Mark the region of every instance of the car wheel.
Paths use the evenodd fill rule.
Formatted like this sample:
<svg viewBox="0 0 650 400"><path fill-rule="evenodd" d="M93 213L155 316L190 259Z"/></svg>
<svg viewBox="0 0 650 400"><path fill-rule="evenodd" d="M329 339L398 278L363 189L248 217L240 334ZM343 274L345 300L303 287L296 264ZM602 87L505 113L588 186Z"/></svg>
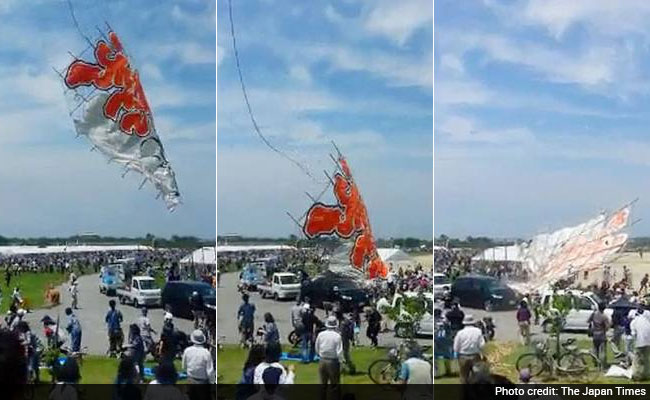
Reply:
<svg viewBox="0 0 650 400"><path fill-rule="evenodd" d="M395 335L400 338L403 338L408 337L411 332L410 331L409 327L405 324L398 324L395 328Z"/></svg>
<svg viewBox="0 0 650 400"><path fill-rule="evenodd" d="M275 301L279 301L279 297L278 293L275 293L274 295L274 299Z"/></svg>
<svg viewBox="0 0 650 400"><path fill-rule="evenodd" d="M126 303L126 298L122 296L118 298L120 299L119 300L120 304L125 305Z"/></svg>
<svg viewBox="0 0 650 400"><path fill-rule="evenodd" d="M139 301L136 299L135 298L133 304L135 308L139 308L140 306Z"/></svg>
<svg viewBox="0 0 650 400"><path fill-rule="evenodd" d="M552 329L552 323L549 321L545 321L542 325L542 331L545 333L551 333Z"/></svg>
<svg viewBox="0 0 650 400"><path fill-rule="evenodd" d="M490 300L488 300L484 302L484 310L488 312L494 311L493 310L493 306L494 308L493 302Z"/></svg>

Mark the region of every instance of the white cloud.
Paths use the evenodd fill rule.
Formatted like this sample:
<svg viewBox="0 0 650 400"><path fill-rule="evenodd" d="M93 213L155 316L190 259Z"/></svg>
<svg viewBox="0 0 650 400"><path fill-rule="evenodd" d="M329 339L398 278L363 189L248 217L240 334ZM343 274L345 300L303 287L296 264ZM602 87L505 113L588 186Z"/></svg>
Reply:
<svg viewBox="0 0 650 400"><path fill-rule="evenodd" d="M399 1L387 0L374 0L365 2L365 8L363 18L363 26L369 33L386 37L390 39L399 45L404 45L408 40L418 29L431 26L433 13L432 8L434 3L429 0L403 0Z"/></svg>
<svg viewBox="0 0 650 400"><path fill-rule="evenodd" d="M302 65L292 65L289 70L290 76L297 81L304 84L308 84L312 83L312 78L308 68Z"/></svg>
<svg viewBox="0 0 650 400"><path fill-rule="evenodd" d="M454 115L448 117L441 121L436 131L445 135L450 142L461 143L484 143L496 145L514 145L531 144L536 140L532 132L526 128L512 128L490 129L480 126L475 120L460 116Z"/></svg>

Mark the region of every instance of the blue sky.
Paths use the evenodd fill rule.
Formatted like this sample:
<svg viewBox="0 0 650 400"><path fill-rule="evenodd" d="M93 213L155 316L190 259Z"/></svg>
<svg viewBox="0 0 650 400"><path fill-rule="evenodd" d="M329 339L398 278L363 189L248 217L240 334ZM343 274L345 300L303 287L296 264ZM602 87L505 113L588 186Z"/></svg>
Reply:
<svg viewBox="0 0 650 400"><path fill-rule="evenodd" d="M380 237L412 236L430 238L432 230L432 18L431 0L387 1L354 0L309 2L258 0L254 1L234 1L234 14L242 66L256 117L269 139L293 157L306 164L319 181L324 179L323 169L333 169L327 154L333 150L329 143L333 139L348 159L369 211L374 233ZM285 212L299 216L311 205L305 191L316 195L324 185L312 181L296 167L264 146L252 129L239 86L232 52L227 0L218 0L218 234L236 233L244 235L279 236L300 232ZM334 201L329 191L323 200Z"/></svg>
<svg viewBox="0 0 650 400"><path fill-rule="evenodd" d="M123 180L121 167L110 164L99 154L89 152L90 146L83 138L76 139L60 80L52 68L63 70L71 60L68 51L79 54L87 45L73 25L66 1L61 0L35 1L3 0L0 4L0 158L2 162L0 175L0 234L26 236L66 235L89 231L110 235L137 235L149 232L162 236L191 234L211 239L215 234L215 4L207 0L182 1L111 0L73 1L81 29L93 38L97 35L96 26L103 27L106 21L117 32L140 74L167 157L174 167L184 203L173 213L169 214L162 200L156 200L153 188L148 185L138 190L141 178L130 172Z"/></svg>
<svg viewBox="0 0 650 400"><path fill-rule="evenodd" d="M454 236L483 235L502 237L525 237L585 220L605 209L615 209L636 198L641 198L633 211L633 219L643 219L632 228L633 235L650 234L650 189L648 182L650 167L650 25L650 2L594 0L570 1L550 0L468 1L436 0L435 8L435 233Z"/></svg>

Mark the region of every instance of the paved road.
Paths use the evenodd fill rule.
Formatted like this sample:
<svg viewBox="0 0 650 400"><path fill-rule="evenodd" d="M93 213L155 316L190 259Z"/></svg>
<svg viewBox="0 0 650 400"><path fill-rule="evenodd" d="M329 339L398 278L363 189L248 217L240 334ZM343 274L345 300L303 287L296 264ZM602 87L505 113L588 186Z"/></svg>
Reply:
<svg viewBox="0 0 650 400"><path fill-rule="evenodd" d="M518 325L516 319L516 310L487 312L483 310L463 307L465 315L470 314L476 319L481 319L486 316L491 316L496 327L495 340L502 342L516 342L520 340L518 333ZM531 338L534 340L543 340L548 336L542 332L541 324L537 326L533 325L531 328ZM587 338L586 333L572 332L562 332L562 338L565 339L570 337L583 338Z"/></svg>
<svg viewBox="0 0 650 400"><path fill-rule="evenodd" d="M225 337L225 343L239 343L239 338L237 326L237 311L241 302L241 297L237 290L238 273L227 273L222 275L220 287L217 288L217 334ZM251 292L250 301L256 305L255 324L256 328L263 324L263 317L266 312L270 312L274 317L280 333L281 343L288 343L287 336L292 330L290 319L290 309L295 304L293 300L287 300L275 301L271 299L263 299L255 292ZM399 343L401 339L395 337L392 332L379 334L379 345L388 346ZM362 320L362 327L360 337L361 345L370 345L370 341L365 335L365 324ZM432 345L432 338L422 338L417 340L423 345ZM324 310L317 310L316 314L319 319L324 319Z"/></svg>
<svg viewBox="0 0 650 400"><path fill-rule="evenodd" d="M108 297L99 293L98 285L99 279L98 274L80 276L79 281L79 295L78 299L80 309L75 312L79 318L83 329L82 338L82 346L87 346L89 354L104 355L108 348L108 341L104 319L108 308L108 303L111 298L115 299L118 304L118 309L122 312L124 319L122 326L125 336L128 334L128 324L136 322L140 315L141 311L131 306L121 306L115 297ZM65 308L71 305L71 300L67 283L59 288L62 296L61 305L48 309L40 309L28 314L25 318L34 332L38 332L39 336L43 339L41 319L46 314L56 320L59 314L61 323L64 327L67 319L64 312ZM153 328L159 333L162 326L164 311L160 308L149 309L149 316ZM175 327L189 334L194 329L191 321L174 318Z"/></svg>

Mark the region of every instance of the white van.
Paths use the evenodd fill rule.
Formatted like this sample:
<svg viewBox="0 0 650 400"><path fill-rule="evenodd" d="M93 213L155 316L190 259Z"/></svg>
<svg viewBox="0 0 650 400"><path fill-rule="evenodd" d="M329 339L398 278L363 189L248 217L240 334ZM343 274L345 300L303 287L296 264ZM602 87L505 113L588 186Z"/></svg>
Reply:
<svg viewBox="0 0 650 400"><path fill-rule="evenodd" d="M598 309L598 304L603 301L594 293L577 290L558 290L554 292L550 290L542 293L541 300L541 304L543 308L551 306L554 293L560 295L571 294L573 297L572 307L567 315L563 329L565 331L587 331L589 327L588 319L594 311ZM551 331L551 322L543 319L542 324L543 331L547 333ZM613 310L607 307L603 313L611 319Z"/></svg>

